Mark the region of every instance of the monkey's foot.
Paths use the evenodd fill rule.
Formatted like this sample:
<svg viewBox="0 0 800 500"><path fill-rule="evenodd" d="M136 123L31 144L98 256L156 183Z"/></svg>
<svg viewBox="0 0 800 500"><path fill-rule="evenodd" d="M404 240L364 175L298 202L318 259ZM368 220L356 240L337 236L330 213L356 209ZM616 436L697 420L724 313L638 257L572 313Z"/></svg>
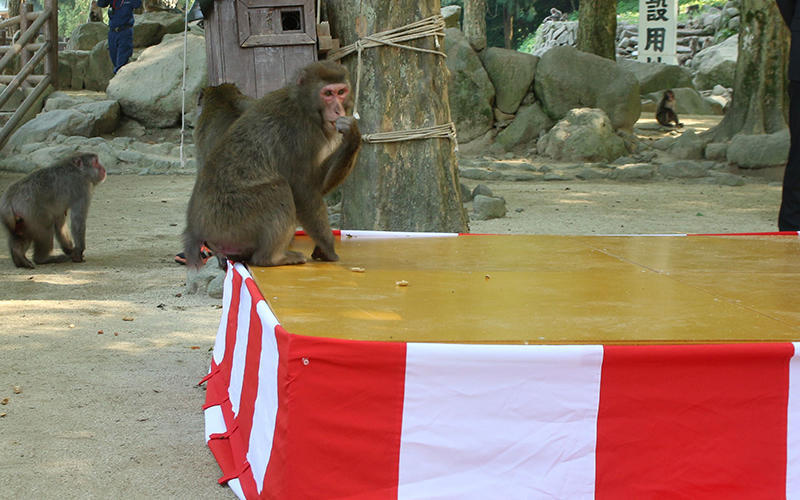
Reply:
<svg viewBox="0 0 800 500"><path fill-rule="evenodd" d="M328 252L322 250L321 246L315 246L315 247L312 253L312 257L314 260L329 261L339 261L339 256L332 250Z"/></svg>

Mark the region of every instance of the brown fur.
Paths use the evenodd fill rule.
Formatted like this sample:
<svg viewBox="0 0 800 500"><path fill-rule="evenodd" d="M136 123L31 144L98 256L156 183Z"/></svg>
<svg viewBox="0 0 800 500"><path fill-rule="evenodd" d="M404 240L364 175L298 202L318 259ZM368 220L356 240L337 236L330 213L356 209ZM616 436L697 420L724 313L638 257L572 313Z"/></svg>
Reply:
<svg viewBox="0 0 800 500"><path fill-rule="evenodd" d="M344 180L354 165L362 141L355 119L349 116L339 116L334 125L324 118L325 105L319 93L325 85L347 83L346 71L340 64L320 61L303 69L296 83L270 93L252 103L210 150L198 174L187 212L187 227L183 235L188 266L199 267L199 247L204 242L219 255L261 266L304 263L305 256L288 250L298 221L317 244L311 257L323 260L337 260L323 196ZM352 99L344 103L344 112L349 113L352 107Z"/></svg>
<svg viewBox="0 0 800 500"><path fill-rule="evenodd" d="M193 134L196 152L197 170L201 170L205 162L205 158L213 147L229 128L255 100L239 91L235 84L225 83L220 85L208 87L201 90L198 96L198 118Z"/></svg>
<svg viewBox="0 0 800 500"><path fill-rule="evenodd" d="M679 120L675 111L676 99L674 92L671 90L666 90L663 95L656 112L656 119L658 123L664 126L672 126L681 127L684 125Z"/></svg>
<svg viewBox="0 0 800 500"><path fill-rule="evenodd" d="M106 172L94 153L77 153L48 167L37 170L11 185L0 199L0 219L7 230L11 257L17 267L35 268L34 264L24 256L32 242L34 247L34 263L40 264L71 261L82 262L85 248L85 225L93 187L105 179ZM54 235L65 255L50 256ZM65 227L67 214L70 218L70 228Z"/></svg>

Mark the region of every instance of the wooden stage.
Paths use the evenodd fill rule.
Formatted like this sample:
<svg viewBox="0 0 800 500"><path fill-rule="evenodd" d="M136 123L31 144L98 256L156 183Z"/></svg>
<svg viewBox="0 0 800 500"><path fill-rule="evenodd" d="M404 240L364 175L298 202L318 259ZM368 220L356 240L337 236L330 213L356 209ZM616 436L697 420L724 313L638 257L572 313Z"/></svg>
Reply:
<svg viewBox="0 0 800 500"><path fill-rule="evenodd" d="M335 247L342 260L335 263L310 262L300 266L251 269L254 279L284 328L294 334L362 340L532 344L636 344L800 341L800 238L793 236L572 236L473 235L427 238L374 239L348 238L344 234ZM307 237L297 237L292 247L309 256L313 245Z"/></svg>

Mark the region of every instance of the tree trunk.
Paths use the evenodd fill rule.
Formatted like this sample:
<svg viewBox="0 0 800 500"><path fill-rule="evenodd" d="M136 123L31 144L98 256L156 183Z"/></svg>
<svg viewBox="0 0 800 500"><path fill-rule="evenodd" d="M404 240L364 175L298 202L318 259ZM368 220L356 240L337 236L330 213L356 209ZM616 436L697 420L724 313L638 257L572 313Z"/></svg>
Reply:
<svg viewBox="0 0 800 500"><path fill-rule="evenodd" d="M355 168L342 187L342 228L352 229L443 232L464 232L468 230L466 216L460 198L460 190L453 142L448 139L428 138L410 141L363 145ZM361 134L408 130L447 124L451 121L448 101L447 72L444 56L394 47L382 46L363 50L359 108ZM440 13L440 0L342 0L326 4L332 31L344 46L355 43L359 37L398 28ZM408 42L411 46L444 51L444 40L440 40L437 47L432 36ZM357 78L357 55L353 53L341 60L349 69L354 88Z"/></svg>
<svg viewBox="0 0 800 500"><path fill-rule="evenodd" d="M739 32L738 53L732 100L723 120L704 135L715 142L724 142L739 133L748 134L770 134L787 128L788 104L788 83L786 74L789 52L789 32L773 0L741 0L741 23Z"/></svg>
<svg viewBox="0 0 800 500"><path fill-rule="evenodd" d="M486 23L486 0L464 0L464 12L463 31L466 38L475 51L480 51L487 47Z"/></svg>
<svg viewBox="0 0 800 500"><path fill-rule="evenodd" d="M504 5L503 10L503 18L504 40L504 48L509 49L513 49L513 34L514 14L515 12L510 5Z"/></svg>
<svg viewBox="0 0 800 500"><path fill-rule="evenodd" d="M616 30L617 26L616 15L616 0L581 0L579 8L579 21L577 37L577 48L582 51L598 55L616 61Z"/></svg>

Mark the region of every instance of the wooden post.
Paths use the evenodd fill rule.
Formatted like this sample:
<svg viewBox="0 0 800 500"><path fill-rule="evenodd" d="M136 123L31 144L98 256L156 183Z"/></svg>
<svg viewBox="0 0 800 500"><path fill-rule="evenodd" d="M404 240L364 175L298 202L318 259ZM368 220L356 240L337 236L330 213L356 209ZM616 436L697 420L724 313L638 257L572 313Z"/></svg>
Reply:
<svg viewBox="0 0 800 500"><path fill-rule="evenodd" d="M348 229L368 229L439 232L466 232L468 228L467 218L461 203L457 166L453 142L448 139L423 139L391 143L363 145L354 170L342 185L342 227ZM447 71L444 57L390 46L365 49L362 54L362 72L358 110L361 117L359 125L362 134L408 130L449 124L451 120L448 100ZM364 36L400 27L439 14L441 6L439 0L342 0L326 4L331 29L345 47ZM442 39L437 46L432 36L409 43L414 46L431 50L444 50ZM358 56L354 53L341 60L350 70L351 81L355 84L358 68Z"/></svg>
<svg viewBox="0 0 800 500"><path fill-rule="evenodd" d="M32 12L32 4L28 2L24 2L21 6L20 11L20 37L26 32L31 23L28 17L28 13ZM20 68L26 64L30 56L29 52L27 48L27 44L24 44L19 54ZM31 87L31 85L26 81L22 81L22 87Z"/></svg>
<svg viewBox="0 0 800 500"><path fill-rule="evenodd" d="M50 10L50 17L45 26L45 42L49 43L49 47L45 62L45 74L50 76L53 83L56 87L58 84L58 4L57 0L45 0L45 10Z"/></svg>

